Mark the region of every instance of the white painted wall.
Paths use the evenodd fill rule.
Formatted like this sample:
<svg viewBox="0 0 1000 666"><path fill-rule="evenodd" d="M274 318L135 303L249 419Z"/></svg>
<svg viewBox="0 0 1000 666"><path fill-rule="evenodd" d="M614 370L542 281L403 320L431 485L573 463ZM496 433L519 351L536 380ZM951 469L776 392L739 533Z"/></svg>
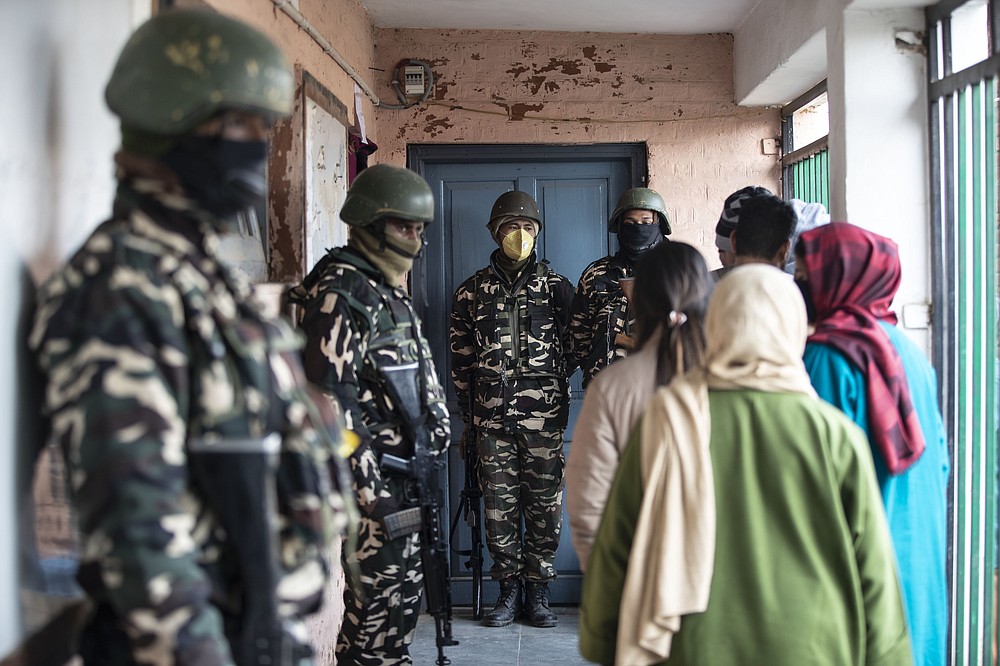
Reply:
<svg viewBox="0 0 1000 666"><path fill-rule="evenodd" d="M925 57L917 52L898 49L895 40L897 30L923 30L923 0L762 0L734 37L734 88L738 102L744 105L783 105L827 77L830 115L830 210L833 220L845 220L893 238L899 245L904 277L893 307L900 314L906 313L903 329L929 353L931 332L920 322L930 300L931 277L927 115Z"/></svg>
<svg viewBox="0 0 1000 666"><path fill-rule="evenodd" d="M19 351L18 322L25 317L29 299L17 287L31 275L36 281L48 275L109 212L113 194L112 154L118 144L117 126L103 105L103 88L117 53L133 26L149 15L150 0L36 0L32 2L0 1L0 42L5 46L0 75L5 84L4 101L0 106L0 230L0 284L5 292L0 301L0 433L0 523L5 528L0 543L0 653L5 656L19 640L22 629L17 593L17 540L12 538L20 504L16 490L25 480L15 478L19 452L35 444L18 440L18 426L37 412L37 404L17 404L20 391L15 370L26 360Z"/></svg>
<svg viewBox="0 0 1000 666"><path fill-rule="evenodd" d="M829 93L831 120L830 146L831 212L833 220L845 220L894 239L899 246L903 276L894 304L896 313L912 315L930 302L931 279L929 162L926 85L926 59L921 53L897 47L895 36L898 31L923 31L923 12L915 9L868 11L851 9L840 14L836 25L828 29ZM930 330L917 326L920 317L907 317L902 324L909 335L930 354Z"/></svg>
<svg viewBox="0 0 1000 666"><path fill-rule="evenodd" d="M761 0L734 34L734 62L735 96L738 103L749 106L786 104L823 79L827 73L825 29L837 23L841 14L847 9L855 11L888 11L920 8L933 4L937 0Z"/></svg>
<svg viewBox="0 0 1000 666"><path fill-rule="evenodd" d="M762 0L734 35L734 58L735 96L738 103L748 106L786 104L826 77L826 54L824 29L832 6L838 6L829 0Z"/></svg>

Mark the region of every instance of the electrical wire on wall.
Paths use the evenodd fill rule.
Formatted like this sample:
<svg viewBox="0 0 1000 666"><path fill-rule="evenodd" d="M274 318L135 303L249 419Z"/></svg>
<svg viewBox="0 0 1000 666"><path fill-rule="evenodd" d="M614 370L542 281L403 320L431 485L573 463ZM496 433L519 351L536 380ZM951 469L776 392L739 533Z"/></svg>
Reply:
<svg viewBox="0 0 1000 666"><path fill-rule="evenodd" d="M590 125L613 124L663 124L717 120L749 119L760 116L764 112L777 107L761 107L737 108L733 113L709 114L698 116L639 118L615 118L552 116L527 113L512 115L508 107L529 103L494 99L490 104L501 107L500 109L492 109L476 108L453 102L434 100L420 100L428 105L444 107L452 111L462 111L467 113L503 117L509 120L561 123L572 123Z"/></svg>
<svg viewBox="0 0 1000 666"><path fill-rule="evenodd" d="M363 78L316 28L287 0L272 0L276 9L281 11L312 38L321 49L350 77L371 100L376 107L390 109L406 109L427 101L433 88L433 74L428 63L420 60L408 59L401 60L394 71L392 85L401 104L389 104L382 101ZM416 87L422 83L422 87Z"/></svg>

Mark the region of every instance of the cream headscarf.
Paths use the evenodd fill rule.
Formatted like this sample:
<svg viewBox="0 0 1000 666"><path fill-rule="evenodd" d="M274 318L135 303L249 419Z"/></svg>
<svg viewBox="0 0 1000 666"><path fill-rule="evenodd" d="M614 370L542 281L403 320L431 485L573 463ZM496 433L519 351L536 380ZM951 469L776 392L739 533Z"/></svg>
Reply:
<svg viewBox="0 0 1000 666"><path fill-rule="evenodd" d="M802 360L807 334L807 324L804 301L790 276L779 269L763 264L749 264L730 271L716 287L706 317L708 387L722 389L747 389L771 392L790 392L816 396Z"/></svg>
<svg viewBox="0 0 1000 666"><path fill-rule="evenodd" d="M716 287L706 315L707 371L678 376L666 387L659 389L648 405L641 424L641 461L644 493L630 554L620 607L615 660L616 666L642 666L661 662L669 658L673 635L680 629L682 616L707 609L714 562L716 518L714 483L710 451L710 420L707 388L802 393L815 396L802 361L807 326L804 302L789 275L771 265L744 265L729 272Z"/></svg>

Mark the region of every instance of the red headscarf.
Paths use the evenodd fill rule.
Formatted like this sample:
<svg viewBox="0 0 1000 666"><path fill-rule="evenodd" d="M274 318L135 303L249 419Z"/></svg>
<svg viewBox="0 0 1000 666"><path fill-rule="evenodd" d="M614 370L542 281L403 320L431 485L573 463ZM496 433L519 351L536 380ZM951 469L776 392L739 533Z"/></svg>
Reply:
<svg viewBox="0 0 1000 666"><path fill-rule="evenodd" d="M839 350L861 369L866 378L868 418L874 445L881 454L890 474L901 474L915 462L925 450L925 441L910 396L909 386L899 354L878 322L884 321L895 324L897 319L889 306L900 284L901 272L897 246L892 240L844 222L838 222L812 229L800 235L801 260L809 282L816 313L816 330L809 338L810 342L825 343Z"/></svg>

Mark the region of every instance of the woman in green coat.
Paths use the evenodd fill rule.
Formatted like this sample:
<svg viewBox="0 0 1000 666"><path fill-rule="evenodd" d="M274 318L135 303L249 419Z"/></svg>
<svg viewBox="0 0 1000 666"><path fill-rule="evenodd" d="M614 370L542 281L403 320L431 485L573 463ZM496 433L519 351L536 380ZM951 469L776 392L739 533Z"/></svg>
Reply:
<svg viewBox="0 0 1000 666"><path fill-rule="evenodd" d="M800 294L789 277L771 266L751 265L734 270L718 284L707 312L707 367L704 375L686 378L657 391L624 454L601 523L584 582L580 627L580 653L601 664L759 664L780 665L913 664L894 557L867 441L862 431L837 410L817 399L801 361L806 335L806 314Z"/></svg>

